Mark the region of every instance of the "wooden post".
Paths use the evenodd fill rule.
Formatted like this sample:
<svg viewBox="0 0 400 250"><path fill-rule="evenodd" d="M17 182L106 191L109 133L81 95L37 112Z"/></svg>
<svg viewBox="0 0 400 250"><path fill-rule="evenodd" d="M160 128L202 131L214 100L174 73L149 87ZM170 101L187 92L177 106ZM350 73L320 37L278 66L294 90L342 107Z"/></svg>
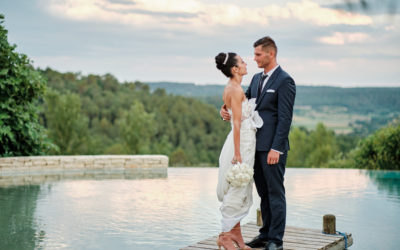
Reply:
<svg viewBox="0 0 400 250"><path fill-rule="evenodd" d="M323 216L323 232L327 234L336 234L336 223L335 216L331 214L328 214Z"/></svg>
<svg viewBox="0 0 400 250"><path fill-rule="evenodd" d="M263 224L261 212L260 208L258 208L257 211L257 226L260 226L260 228Z"/></svg>

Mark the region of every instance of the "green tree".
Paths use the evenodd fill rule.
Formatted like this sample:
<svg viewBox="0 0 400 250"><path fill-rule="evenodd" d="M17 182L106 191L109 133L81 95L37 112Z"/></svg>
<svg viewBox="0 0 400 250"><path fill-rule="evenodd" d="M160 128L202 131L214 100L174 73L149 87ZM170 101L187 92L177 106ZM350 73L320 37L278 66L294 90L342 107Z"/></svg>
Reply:
<svg viewBox="0 0 400 250"><path fill-rule="evenodd" d="M169 141L168 136L164 135L165 136L162 136L160 140L156 139L157 140L153 140L153 142L151 145L151 152L155 154L159 154L170 155L173 149L173 146L171 142Z"/></svg>
<svg viewBox="0 0 400 250"><path fill-rule="evenodd" d="M191 163L188 158L187 154L185 152L182 148L178 148L173 152L171 153L170 158L170 164L176 166L189 166Z"/></svg>
<svg viewBox="0 0 400 250"><path fill-rule="evenodd" d="M135 102L128 111L124 111L120 120L117 122L119 125L121 137L125 144L130 154L150 153L150 143L153 136L155 132L155 128L154 113L147 113L144 108L143 104L139 102Z"/></svg>
<svg viewBox="0 0 400 250"><path fill-rule="evenodd" d="M306 163L306 166L315 167L322 167L332 158L338 153L338 146L337 146L334 132L332 130L328 130L322 123L318 123L316 129L310 133L309 143L310 151L305 163Z"/></svg>
<svg viewBox="0 0 400 250"><path fill-rule="evenodd" d="M386 127L382 128L362 141L356 151L355 159L355 163L357 168L369 169L379 169L396 170L400 170L400 123L397 122Z"/></svg>
<svg viewBox="0 0 400 250"><path fill-rule="evenodd" d="M306 164L306 159L309 154L309 148L308 132L305 128L299 127L293 127L290 132L289 136L290 146L290 151L288 152L287 165L289 167L308 167L304 164Z"/></svg>
<svg viewBox="0 0 400 250"><path fill-rule="evenodd" d="M88 141L88 118L82 114L81 107L81 101L78 95L70 93L68 94L62 95L55 91L48 91L45 96L45 116L50 138L59 148L58 152L52 152L55 153L71 155L74 154L85 154L90 147L90 143Z"/></svg>
<svg viewBox="0 0 400 250"><path fill-rule="evenodd" d="M328 129L320 122L315 129L310 131L302 127L293 127L289 135L290 145L291 148L288 154L287 167L335 167L333 159L343 158L344 152L341 151L335 135L333 131ZM347 144L342 147L348 150Z"/></svg>
<svg viewBox="0 0 400 250"><path fill-rule="evenodd" d="M45 82L40 73L34 70L28 57L15 51L16 45L10 45L7 36L7 31L3 25L4 21L4 16L0 14L0 88L1 92L0 97L0 156L40 155L53 146L46 138L44 128L38 123L38 112L37 103L39 98L43 95L45 87Z"/></svg>

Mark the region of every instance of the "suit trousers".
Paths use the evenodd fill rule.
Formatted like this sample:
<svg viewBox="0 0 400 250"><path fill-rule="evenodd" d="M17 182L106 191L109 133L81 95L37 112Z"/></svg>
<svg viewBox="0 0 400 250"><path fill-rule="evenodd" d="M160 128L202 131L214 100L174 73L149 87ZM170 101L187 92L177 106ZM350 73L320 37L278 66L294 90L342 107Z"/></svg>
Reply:
<svg viewBox="0 0 400 250"><path fill-rule="evenodd" d="M287 155L287 152L281 155L277 164L271 165L267 164L267 159L268 151L256 151L254 167L254 179L257 191L261 199L261 204L260 204L262 216L263 224L259 231L260 233L260 237L266 239L279 245L282 245L286 221L286 204L284 182L285 167Z"/></svg>

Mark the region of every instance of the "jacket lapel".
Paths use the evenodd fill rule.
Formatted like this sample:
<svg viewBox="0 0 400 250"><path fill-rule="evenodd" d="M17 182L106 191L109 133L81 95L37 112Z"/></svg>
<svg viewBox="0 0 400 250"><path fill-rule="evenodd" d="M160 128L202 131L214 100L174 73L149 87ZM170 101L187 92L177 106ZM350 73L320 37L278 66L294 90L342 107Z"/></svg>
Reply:
<svg viewBox="0 0 400 250"><path fill-rule="evenodd" d="M258 100L256 100L256 108L257 110L258 106L265 95L267 89L271 87L275 81L277 77L280 73L282 71L280 66L276 69L268 80L262 91L262 92Z"/></svg>

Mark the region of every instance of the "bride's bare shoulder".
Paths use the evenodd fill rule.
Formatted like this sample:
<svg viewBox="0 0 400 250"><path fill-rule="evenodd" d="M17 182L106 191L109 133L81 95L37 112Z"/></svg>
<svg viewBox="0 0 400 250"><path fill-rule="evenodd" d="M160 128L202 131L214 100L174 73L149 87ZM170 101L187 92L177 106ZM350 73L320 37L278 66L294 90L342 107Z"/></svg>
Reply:
<svg viewBox="0 0 400 250"><path fill-rule="evenodd" d="M234 96L232 95L244 94L244 92L241 86L239 85L227 84L229 85L225 86L224 93L230 95Z"/></svg>
<svg viewBox="0 0 400 250"><path fill-rule="evenodd" d="M236 85L234 86L233 86L231 94L233 98L237 100L238 101L242 102L245 98L245 95L243 89L240 85Z"/></svg>
<svg viewBox="0 0 400 250"><path fill-rule="evenodd" d="M223 98L224 103L229 107L231 106L232 101L236 102L240 102L244 100L245 98L244 92L241 86L240 85L232 84L227 84L224 89Z"/></svg>

